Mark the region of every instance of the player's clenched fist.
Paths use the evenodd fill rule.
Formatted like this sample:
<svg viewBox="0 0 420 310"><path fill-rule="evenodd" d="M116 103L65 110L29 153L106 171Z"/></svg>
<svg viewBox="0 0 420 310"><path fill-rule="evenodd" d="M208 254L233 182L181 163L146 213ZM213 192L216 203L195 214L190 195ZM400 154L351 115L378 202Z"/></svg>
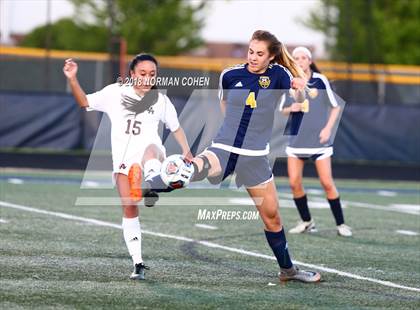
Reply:
<svg viewBox="0 0 420 310"><path fill-rule="evenodd" d="M75 62L70 58L68 59L66 59L64 64L63 71L65 76L69 79L76 77L78 66L76 62Z"/></svg>
<svg viewBox="0 0 420 310"><path fill-rule="evenodd" d="M296 89L304 89L306 85L306 81L302 78L296 77L292 79L291 84L291 88Z"/></svg>

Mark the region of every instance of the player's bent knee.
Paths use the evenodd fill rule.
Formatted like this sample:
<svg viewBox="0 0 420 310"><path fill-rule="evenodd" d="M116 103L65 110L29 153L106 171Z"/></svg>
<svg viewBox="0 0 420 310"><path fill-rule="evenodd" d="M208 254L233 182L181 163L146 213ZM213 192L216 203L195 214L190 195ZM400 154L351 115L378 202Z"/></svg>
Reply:
<svg viewBox="0 0 420 310"><path fill-rule="evenodd" d="M264 220L263 220L265 225L267 229L267 230L272 231L279 231L281 228L281 222L279 216L272 218L267 218Z"/></svg>
<svg viewBox="0 0 420 310"><path fill-rule="evenodd" d="M145 150L143 156L143 162L145 162L151 159L161 159L163 156L162 152L157 145L153 144L150 144Z"/></svg>
<svg viewBox="0 0 420 310"><path fill-rule="evenodd" d="M198 158L199 158L203 161L203 165L201 170L199 170L198 165L193 161L192 163L194 167L194 171L195 171L193 176L191 179L192 182L196 181L200 181L203 180L208 177L209 171L211 169L211 165L209 159L204 155L199 155Z"/></svg>
<svg viewBox="0 0 420 310"><path fill-rule="evenodd" d="M323 187L326 192L330 192L335 191L335 187L333 183L329 182L321 182L322 187Z"/></svg>
<svg viewBox="0 0 420 310"><path fill-rule="evenodd" d="M290 180L289 184L292 191L297 191L302 189L302 183L300 179L293 179L295 180Z"/></svg>

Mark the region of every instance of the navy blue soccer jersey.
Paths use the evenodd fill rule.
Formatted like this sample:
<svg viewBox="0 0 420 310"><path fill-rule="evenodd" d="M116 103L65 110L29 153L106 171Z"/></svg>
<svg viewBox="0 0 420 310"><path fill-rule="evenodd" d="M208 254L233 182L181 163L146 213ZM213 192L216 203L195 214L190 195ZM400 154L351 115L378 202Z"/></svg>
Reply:
<svg viewBox="0 0 420 310"><path fill-rule="evenodd" d="M271 135L276 107L283 93L288 91L290 88L292 76L286 68L277 64L270 64L266 71L261 74L250 73L247 68L247 64L242 64L227 69L223 71L220 77L219 90L219 98L226 101L226 112L223 124L213 142L212 146L224 149L234 153L245 155L267 155L269 152L269 142Z"/></svg>
<svg viewBox="0 0 420 310"><path fill-rule="evenodd" d="M295 149L305 150L305 154L314 154L326 147L332 146L332 139L321 145L319 135L327 123L330 115L331 107L337 107L338 103L326 77L319 73L313 72L311 77L307 84L309 88L316 89L318 90L317 94L315 98L308 98L309 102L309 110L307 113L299 112L294 112L290 113L286 129L286 135L290 135L288 147ZM289 96L280 106L280 109L291 105L295 100Z"/></svg>

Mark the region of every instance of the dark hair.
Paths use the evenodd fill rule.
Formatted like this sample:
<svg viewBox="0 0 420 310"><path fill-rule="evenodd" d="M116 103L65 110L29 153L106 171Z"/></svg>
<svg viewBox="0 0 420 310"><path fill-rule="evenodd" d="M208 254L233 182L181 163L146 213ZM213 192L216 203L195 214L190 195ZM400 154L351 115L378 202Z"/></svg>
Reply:
<svg viewBox="0 0 420 310"><path fill-rule="evenodd" d="M155 57L150 54L142 53L141 53L137 55L131 60L129 67L130 71L134 71L135 66L139 63L143 61L150 61L154 63L155 63L156 67L158 67L158 63Z"/></svg>
<svg viewBox="0 0 420 310"><path fill-rule="evenodd" d="M141 113L149 109L153 105L158 101L159 92L156 85L153 85L151 89L147 92L141 100L137 100L128 96L122 96L122 105L129 111L136 115ZM129 67L130 71L133 71L137 64L143 61L150 61L154 63L158 68L158 63L155 57L149 54L142 53L135 56L131 61Z"/></svg>
<svg viewBox="0 0 420 310"><path fill-rule="evenodd" d="M310 66L309 66L311 71L314 72L321 73L320 71L314 62L311 62Z"/></svg>
<svg viewBox="0 0 420 310"><path fill-rule="evenodd" d="M268 43L268 50L270 54L275 56L272 62L275 62L287 68L291 73L295 77L304 77L303 73L300 67L296 64L294 60L289 53L283 43L278 40L274 35L267 31L262 30L258 30L253 33L251 40L263 41Z"/></svg>

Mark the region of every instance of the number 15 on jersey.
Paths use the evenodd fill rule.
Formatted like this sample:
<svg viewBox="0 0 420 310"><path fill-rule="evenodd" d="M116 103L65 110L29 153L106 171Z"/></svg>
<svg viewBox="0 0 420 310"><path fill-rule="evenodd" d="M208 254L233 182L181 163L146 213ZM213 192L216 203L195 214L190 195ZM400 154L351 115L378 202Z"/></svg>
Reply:
<svg viewBox="0 0 420 310"><path fill-rule="evenodd" d="M125 133L128 134L130 134L130 128L133 135L139 135L141 131L141 126L140 128L141 123L142 122L129 119L127 121L127 125Z"/></svg>

